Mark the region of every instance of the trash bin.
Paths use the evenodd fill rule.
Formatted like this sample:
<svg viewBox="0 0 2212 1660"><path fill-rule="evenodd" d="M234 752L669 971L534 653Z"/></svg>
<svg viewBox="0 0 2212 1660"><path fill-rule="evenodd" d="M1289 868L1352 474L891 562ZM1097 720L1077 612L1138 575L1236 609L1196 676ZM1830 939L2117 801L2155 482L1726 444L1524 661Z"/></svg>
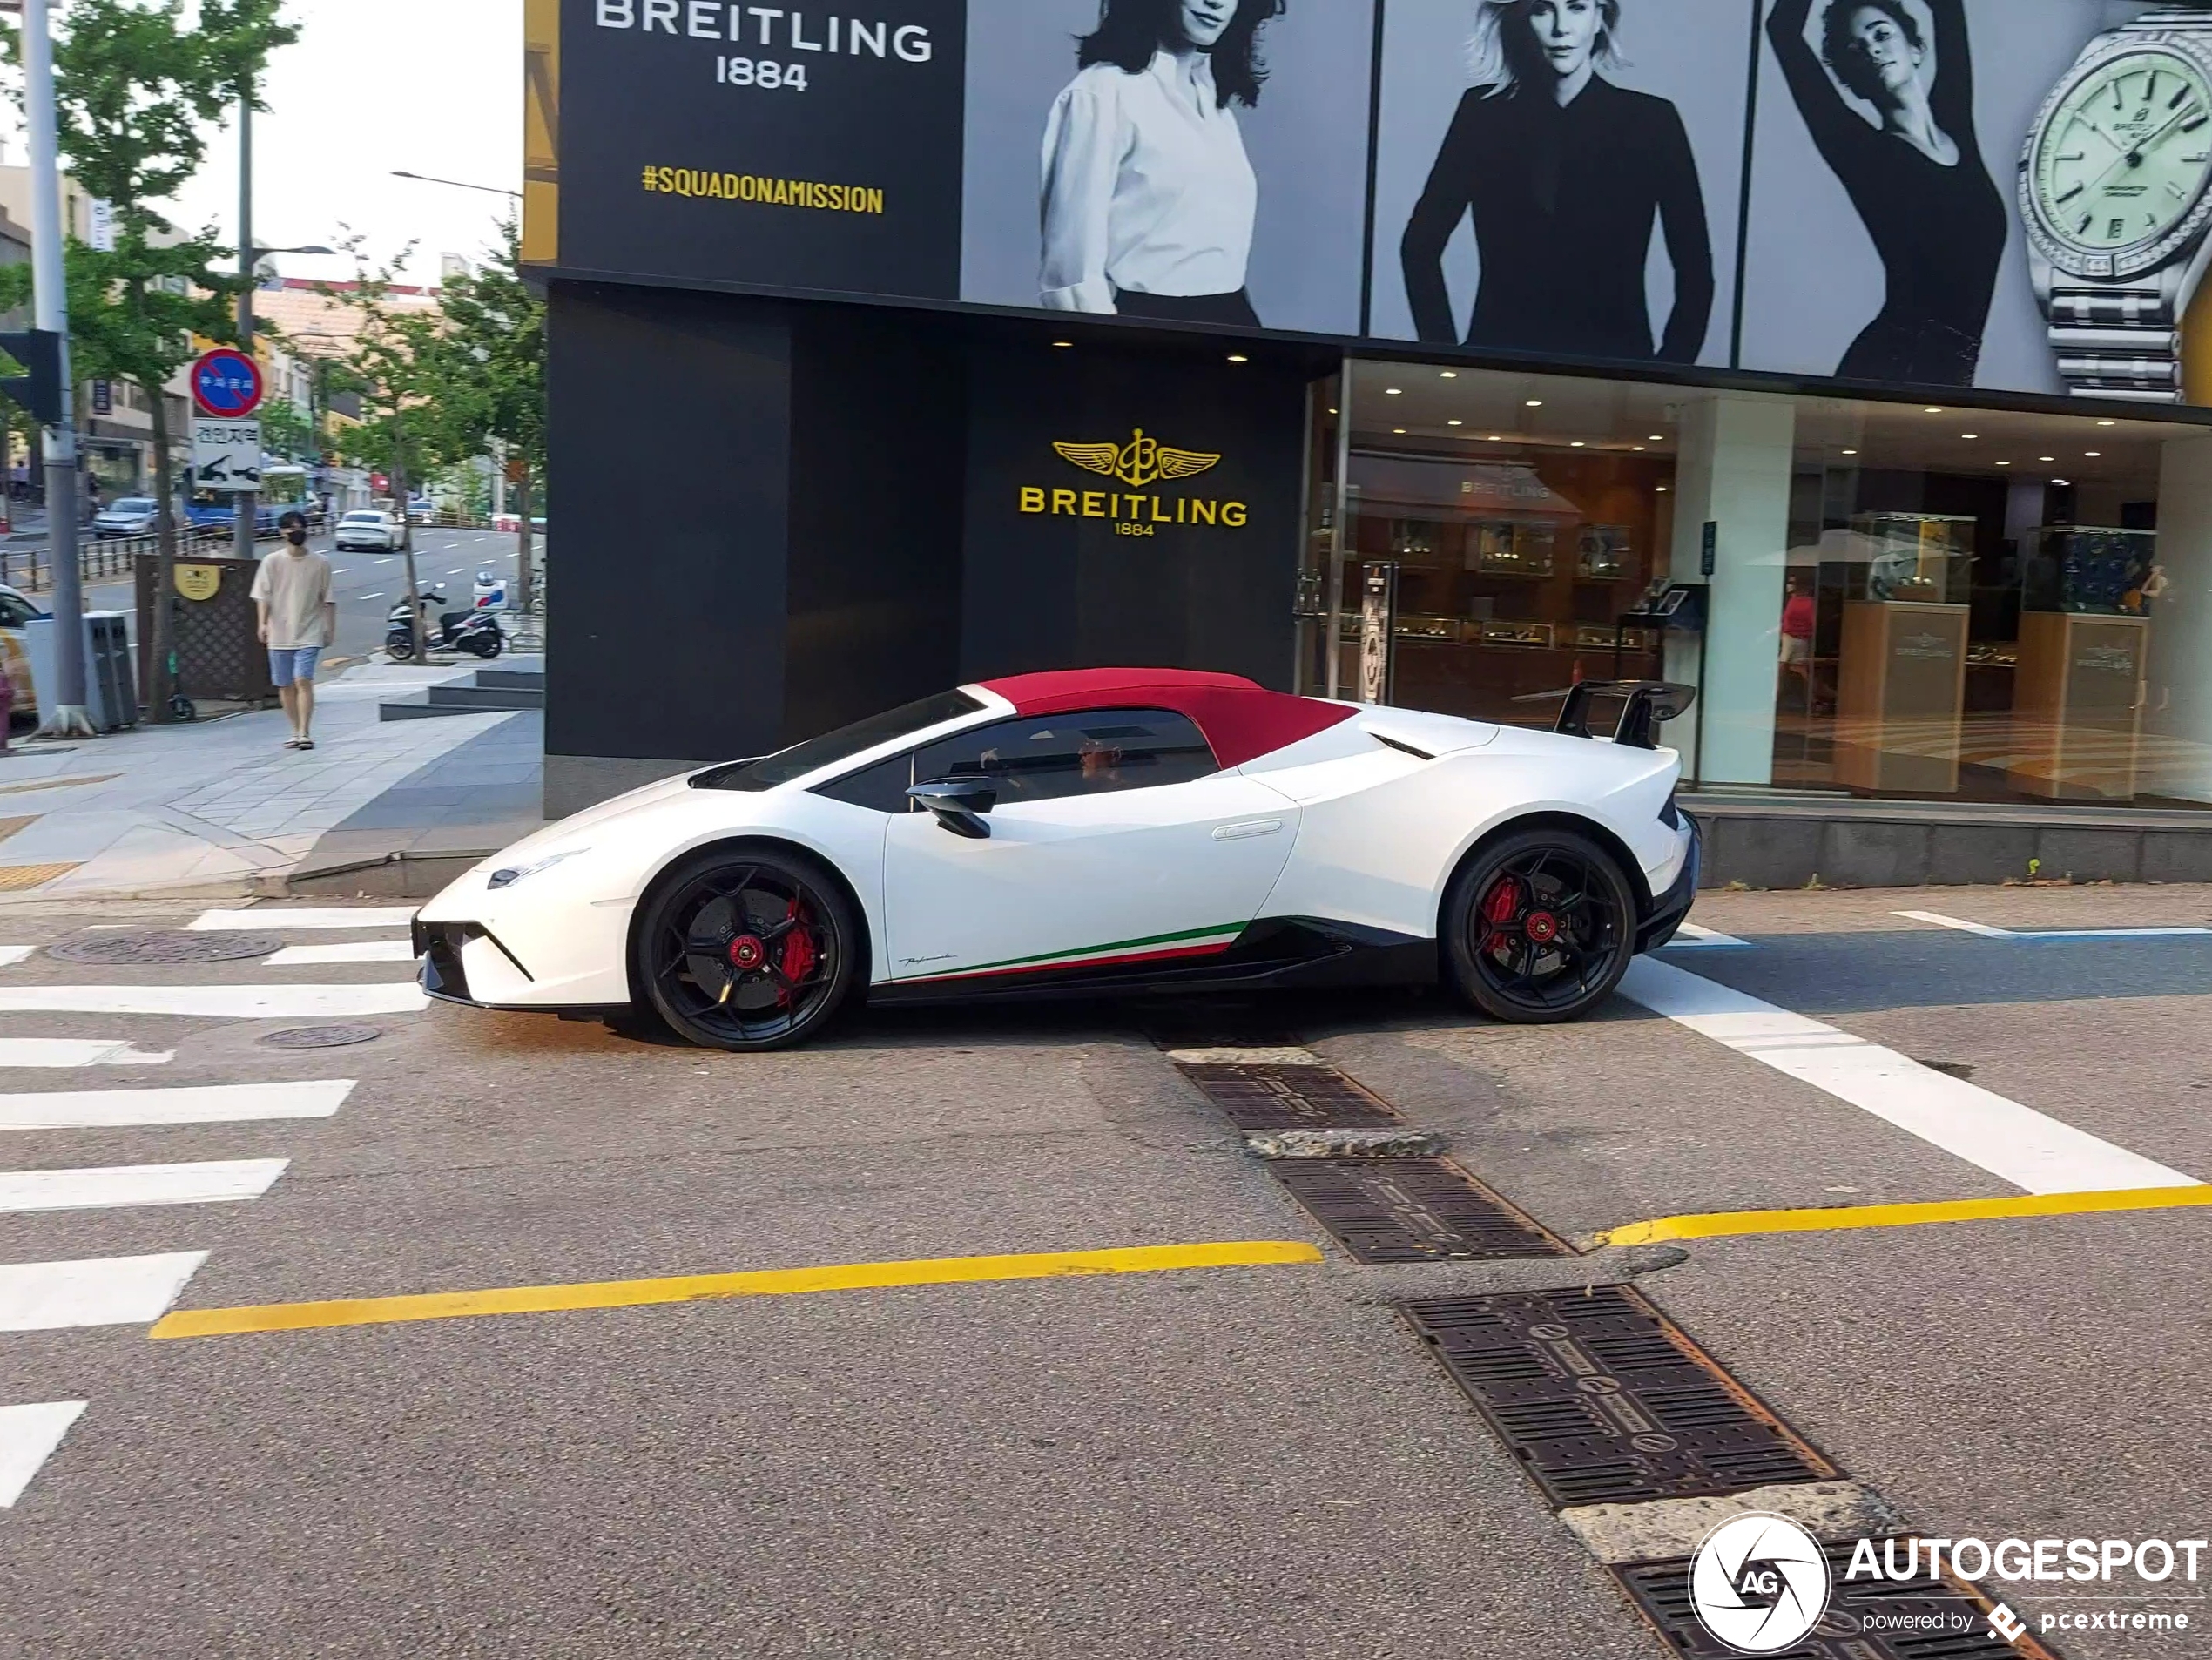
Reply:
<svg viewBox="0 0 2212 1660"><path fill-rule="evenodd" d="M260 641L252 591L258 560L195 557L176 560L172 595L172 640L178 660L178 691L194 701L266 702L275 696L266 651ZM152 598L157 558L141 554L137 561L139 683L152 685Z"/></svg>
<svg viewBox="0 0 2212 1660"><path fill-rule="evenodd" d="M84 615L86 714L95 730L105 733L137 725L139 708L133 678L126 616L117 611L97 611ZM49 616L31 619L25 625L25 644L42 717L58 703L58 668L56 661L57 619Z"/></svg>

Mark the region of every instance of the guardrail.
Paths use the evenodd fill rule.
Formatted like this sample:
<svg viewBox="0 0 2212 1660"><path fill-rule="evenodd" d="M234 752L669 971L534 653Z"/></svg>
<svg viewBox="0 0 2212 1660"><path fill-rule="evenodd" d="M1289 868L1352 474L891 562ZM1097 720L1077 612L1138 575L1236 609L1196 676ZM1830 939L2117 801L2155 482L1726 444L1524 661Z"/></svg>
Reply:
<svg viewBox="0 0 2212 1660"><path fill-rule="evenodd" d="M152 535L94 539L86 536L79 544L80 580L86 583L129 577L134 572L137 555L158 551L158 536ZM33 543L17 549L0 544L0 584L27 593L49 591L52 586L49 546ZM234 533L229 524L179 530L176 547L180 557L203 553L232 545ZM273 532L256 538L269 540Z"/></svg>

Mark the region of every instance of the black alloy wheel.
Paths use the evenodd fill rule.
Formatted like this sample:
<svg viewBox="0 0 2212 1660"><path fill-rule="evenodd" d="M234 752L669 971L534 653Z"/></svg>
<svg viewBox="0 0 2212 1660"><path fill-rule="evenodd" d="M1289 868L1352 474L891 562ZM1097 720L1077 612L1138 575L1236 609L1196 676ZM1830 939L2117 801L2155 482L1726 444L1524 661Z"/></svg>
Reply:
<svg viewBox="0 0 2212 1660"><path fill-rule="evenodd" d="M1577 1019L1609 996L1634 956L1637 917L1634 890L1617 861L1594 840L1570 829L1540 827L1501 838L1461 871L1447 894L1442 918L1452 976L1460 992L1480 1011L1498 1020L1517 1023L1549 1023Z"/></svg>
<svg viewBox="0 0 2212 1660"><path fill-rule="evenodd" d="M679 1035L701 1046L740 1052L779 1048L803 1042L827 1021L850 989L859 956L857 923L840 887L811 860L781 847L711 849L675 868L649 901L637 935L637 981L657 1011Z"/></svg>

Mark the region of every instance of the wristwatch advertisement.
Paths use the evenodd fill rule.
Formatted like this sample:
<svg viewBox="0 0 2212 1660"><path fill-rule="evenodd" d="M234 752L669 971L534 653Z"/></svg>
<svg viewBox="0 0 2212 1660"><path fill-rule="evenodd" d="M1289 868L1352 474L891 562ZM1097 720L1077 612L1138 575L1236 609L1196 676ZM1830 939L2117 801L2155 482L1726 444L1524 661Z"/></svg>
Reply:
<svg viewBox="0 0 2212 1660"><path fill-rule="evenodd" d="M2212 7L2160 7L2091 41L2046 101L2030 132L2020 168L2019 192L2034 288L2062 381L2075 395L2162 403L2183 402L2182 322L2212 253Z"/></svg>

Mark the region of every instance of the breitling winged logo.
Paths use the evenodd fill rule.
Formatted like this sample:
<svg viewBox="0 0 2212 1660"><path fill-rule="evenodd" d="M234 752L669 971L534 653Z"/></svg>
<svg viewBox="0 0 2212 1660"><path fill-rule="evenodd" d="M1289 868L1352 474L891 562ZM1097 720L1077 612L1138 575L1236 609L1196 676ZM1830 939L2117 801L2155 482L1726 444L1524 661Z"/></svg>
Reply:
<svg viewBox="0 0 2212 1660"><path fill-rule="evenodd" d="M1190 451L1167 447L1145 435L1140 428L1128 444L1054 442L1054 449L1062 458L1079 468L1141 488L1162 479L1172 480L1190 477L1210 470L1222 460L1221 455Z"/></svg>

